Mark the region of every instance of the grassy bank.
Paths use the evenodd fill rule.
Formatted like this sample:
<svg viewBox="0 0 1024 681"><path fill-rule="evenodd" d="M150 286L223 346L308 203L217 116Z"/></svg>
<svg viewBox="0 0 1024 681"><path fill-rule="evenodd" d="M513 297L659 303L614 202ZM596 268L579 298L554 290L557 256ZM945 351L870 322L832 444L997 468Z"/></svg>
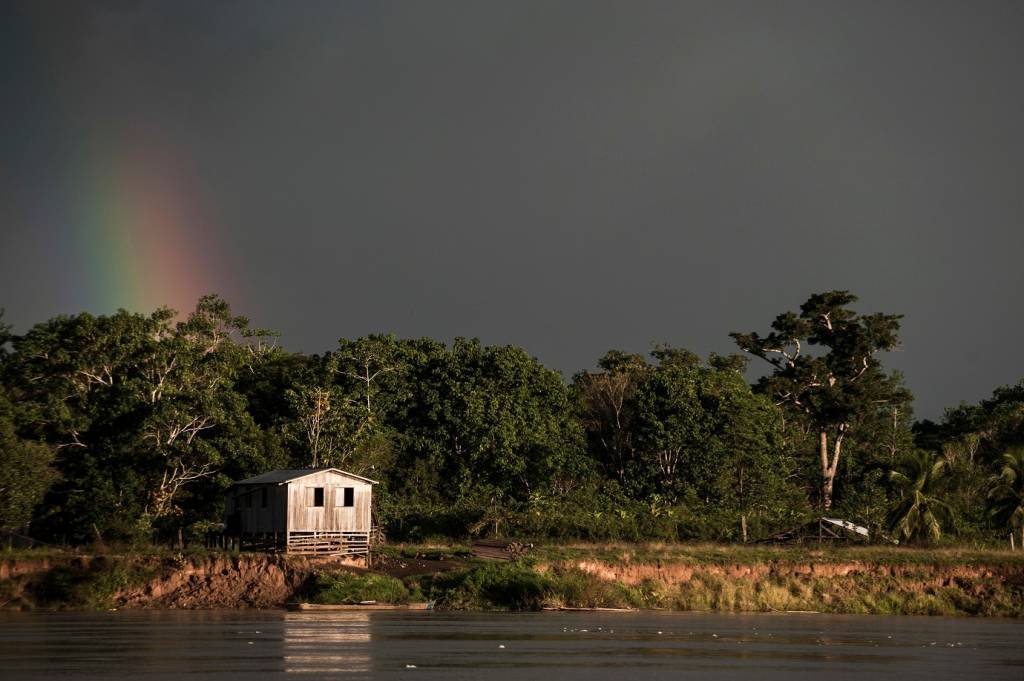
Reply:
<svg viewBox="0 0 1024 681"><path fill-rule="evenodd" d="M496 563L468 560L466 546L420 545L389 547L385 555L392 561L412 561L418 558L447 561L455 568L421 574L404 574L391 585L402 597L431 599L439 609L474 610L536 610L547 607L588 607L760 612L813 611L827 613L1000 616L1024 616L1024 553L967 549L913 549L890 547L854 547L830 548L660 544L583 544L536 547L518 563ZM345 576L347 603L376 592L364 576ZM327 600L313 592L314 602L340 602Z"/></svg>
<svg viewBox="0 0 1024 681"><path fill-rule="evenodd" d="M1024 568L1024 552L964 547L920 548L874 545L835 546L695 543L691 544L654 542L642 543L575 543L556 545L537 545L530 553L529 558L532 562L591 560L622 564L639 563L679 563L697 566L742 564L747 565L760 565L784 562L799 564L862 562L878 565L897 566L917 565L934 567L995 564Z"/></svg>
<svg viewBox="0 0 1024 681"><path fill-rule="evenodd" d="M809 611L843 613L1000 616L1024 617L1024 553L949 548L940 550L885 547L828 548L660 544L583 544L535 547L518 563L475 561L465 545L390 546L375 556L373 572L294 558L247 554L160 555L143 553L92 557L20 552L9 555L0 552L0 607L98 609L112 607L278 607L295 598L315 603L405 603L430 599L439 610L535 610L547 607L648 608L707 611Z"/></svg>
<svg viewBox="0 0 1024 681"><path fill-rule="evenodd" d="M373 573L359 573L351 571L325 571L313 575L305 589L308 602L319 604L356 604L370 601L391 604L406 604L414 600L421 600L422 596L414 583L407 584L401 580L391 576Z"/></svg>
<svg viewBox="0 0 1024 681"><path fill-rule="evenodd" d="M126 589L142 585L157 576L157 567L151 559L142 560L135 556L104 556L93 558L78 557L72 558L56 554L22 559L21 567L26 567L25 561L36 561L35 565L29 564L24 572L0 580L0 607L93 610L114 608L117 595ZM0 553L0 560L4 560L19 573L17 559L8 558Z"/></svg>

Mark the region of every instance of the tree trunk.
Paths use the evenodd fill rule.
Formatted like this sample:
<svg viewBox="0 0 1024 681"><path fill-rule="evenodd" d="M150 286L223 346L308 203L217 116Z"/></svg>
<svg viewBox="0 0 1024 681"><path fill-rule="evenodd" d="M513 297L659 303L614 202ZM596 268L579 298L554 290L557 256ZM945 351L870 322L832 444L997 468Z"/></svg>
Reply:
<svg viewBox="0 0 1024 681"><path fill-rule="evenodd" d="M746 514L741 514L741 522L742 540L745 544L748 540L747 529L747 521Z"/></svg>
<svg viewBox="0 0 1024 681"><path fill-rule="evenodd" d="M829 476L829 462L828 433L823 428L820 432L820 452L822 483L822 508L824 512L831 509L833 484L834 476Z"/></svg>
<svg viewBox="0 0 1024 681"><path fill-rule="evenodd" d="M843 439L847 428L847 424L838 425L838 431L832 447L832 453L830 458L828 439L828 431L822 428L819 434L820 438L820 454L822 473L822 511L827 511L832 507L833 486L838 467Z"/></svg>

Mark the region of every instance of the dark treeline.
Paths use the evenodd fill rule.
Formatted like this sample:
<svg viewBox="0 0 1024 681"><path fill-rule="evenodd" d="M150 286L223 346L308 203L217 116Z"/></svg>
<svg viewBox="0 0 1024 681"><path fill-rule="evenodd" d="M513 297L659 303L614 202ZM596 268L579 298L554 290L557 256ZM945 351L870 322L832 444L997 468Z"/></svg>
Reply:
<svg viewBox="0 0 1024 681"><path fill-rule="evenodd" d="M899 316L853 312L854 295L837 291L812 296L795 312L780 314L765 333L732 333L740 353L703 359L680 347L656 346L647 357L613 350L568 382L520 348L457 338L451 346L431 339L400 340L384 334L344 340L325 355L302 355L279 348L273 332L253 328L217 296L205 296L190 315L179 322L174 311L58 316L17 335L0 322L0 529L54 542L148 542L185 534L200 537L221 521L224 491L231 482L272 469L334 466L379 480L375 520L392 539L505 534L582 539L755 539L821 514L842 517L907 541L1005 541L1011 528L1024 526L1024 383L1001 389L981 404L950 409L940 423L912 421L912 397L897 373L886 371L877 354L898 344ZM752 387L743 376L749 361L763 362L769 373Z"/></svg>

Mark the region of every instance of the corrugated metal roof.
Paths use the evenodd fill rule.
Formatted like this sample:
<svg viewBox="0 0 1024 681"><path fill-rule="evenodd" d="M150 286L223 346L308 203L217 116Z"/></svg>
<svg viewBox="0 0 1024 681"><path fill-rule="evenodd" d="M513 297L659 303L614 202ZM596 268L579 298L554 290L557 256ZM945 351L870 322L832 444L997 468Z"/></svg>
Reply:
<svg viewBox="0 0 1024 681"><path fill-rule="evenodd" d="M821 520L854 532L863 536L868 537L869 533L868 529L845 520L832 518L822 517Z"/></svg>
<svg viewBox="0 0 1024 681"><path fill-rule="evenodd" d="M341 475L373 484L377 484L377 481L350 473L336 468L320 468L316 469L284 469L272 471L250 478L235 482L234 485L267 484L282 484L288 482L310 475L327 471L333 471Z"/></svg>

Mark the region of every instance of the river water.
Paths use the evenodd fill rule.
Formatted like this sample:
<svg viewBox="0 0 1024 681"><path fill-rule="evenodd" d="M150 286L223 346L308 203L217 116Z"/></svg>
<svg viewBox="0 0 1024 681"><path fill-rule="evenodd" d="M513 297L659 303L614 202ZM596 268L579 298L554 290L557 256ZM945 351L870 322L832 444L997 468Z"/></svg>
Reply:
<svg viewBox="0 0 1024 681"><path fill-rule="evenodd" d="M828 680L871 677L938 680L949 679L1024 679L1024 622L1014 620L790 614L596 613L472 614L431 612L370 612L296 613L277 611L126 611L102 613L0 613L0 678L15 680L62 679L232 680L295 679L527 679L531 681L678 679L755 679L762 681L826 675Z"/></svg>

